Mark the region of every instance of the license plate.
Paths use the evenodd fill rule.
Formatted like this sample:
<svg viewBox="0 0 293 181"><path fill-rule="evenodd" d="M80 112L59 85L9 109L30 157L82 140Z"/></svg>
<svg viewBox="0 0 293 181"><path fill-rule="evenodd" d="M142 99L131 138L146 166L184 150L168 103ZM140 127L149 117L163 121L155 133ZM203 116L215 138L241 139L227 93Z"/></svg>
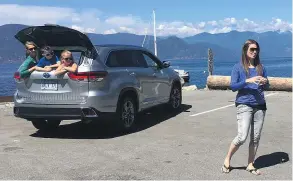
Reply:
<svg viewBox="0 0 293 181"><path fill-rule="evenodd" d="M58 90L58 84L56 80L42 80L41 85L41 89L44 90Z"/></svg>

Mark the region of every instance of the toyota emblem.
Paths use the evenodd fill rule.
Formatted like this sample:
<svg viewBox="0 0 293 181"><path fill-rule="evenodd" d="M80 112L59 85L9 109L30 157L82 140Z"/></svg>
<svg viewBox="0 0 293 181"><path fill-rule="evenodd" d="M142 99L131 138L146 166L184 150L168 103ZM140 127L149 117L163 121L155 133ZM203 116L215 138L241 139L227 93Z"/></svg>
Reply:
<svg viewBox="0 0 293 181"><path fill-rule="evenodd" d="M48 73L43 73L43 77L46 78L50 78L51 75Z"/></svg>

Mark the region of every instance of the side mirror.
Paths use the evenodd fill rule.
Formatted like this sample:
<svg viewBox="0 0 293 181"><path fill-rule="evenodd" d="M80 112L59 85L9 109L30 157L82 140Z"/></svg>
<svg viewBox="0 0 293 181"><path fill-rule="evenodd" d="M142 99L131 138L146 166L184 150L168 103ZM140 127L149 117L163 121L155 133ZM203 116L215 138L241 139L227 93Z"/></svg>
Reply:
<svg viewBox="0 0 293 181"><path fill-rule="evenodd" d="M167 68L170 67L170 62L166 61L163 61L163 68Z"/></svg>

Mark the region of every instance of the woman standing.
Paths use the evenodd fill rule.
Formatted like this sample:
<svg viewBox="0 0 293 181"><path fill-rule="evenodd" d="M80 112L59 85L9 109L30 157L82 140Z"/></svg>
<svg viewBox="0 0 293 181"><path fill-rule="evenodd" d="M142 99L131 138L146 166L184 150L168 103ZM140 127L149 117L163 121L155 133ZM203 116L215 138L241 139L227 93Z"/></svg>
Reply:
<svg viewBox="0 0 293 181"><path fill-rule="evenodd" d="M232 156L245 141L248 135L251 126L251 133L250 138L249 149L248 164L246 170L256 175L260 174L259 170L255 168L253 164L259 143L260 138L265 116L266 110L266 101L264 95L264 90L268 84L267 74L265 67L261 64L259 56L260 48L258 43L254 40L249 39L244 43L242 50L242 61L234 66L232 71L231 78L231 84L230 86L233 92L238 91L236 98L235 103L237 110L238 132L237 136L234 139L231 144L222 168L222 172L229 173L231 169L230 165L230 161Z"/></svg>

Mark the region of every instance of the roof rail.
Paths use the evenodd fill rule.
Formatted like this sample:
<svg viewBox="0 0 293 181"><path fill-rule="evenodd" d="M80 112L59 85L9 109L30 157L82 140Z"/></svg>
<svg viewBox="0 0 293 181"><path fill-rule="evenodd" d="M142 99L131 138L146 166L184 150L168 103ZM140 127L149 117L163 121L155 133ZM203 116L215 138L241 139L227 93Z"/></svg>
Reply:
<svg viewBox="0 0 293 181"><path fill-rule="evenodd" d="M57 24L52 24L48 23L49 24L43 24L46 26L61 26Z"/></svg>

